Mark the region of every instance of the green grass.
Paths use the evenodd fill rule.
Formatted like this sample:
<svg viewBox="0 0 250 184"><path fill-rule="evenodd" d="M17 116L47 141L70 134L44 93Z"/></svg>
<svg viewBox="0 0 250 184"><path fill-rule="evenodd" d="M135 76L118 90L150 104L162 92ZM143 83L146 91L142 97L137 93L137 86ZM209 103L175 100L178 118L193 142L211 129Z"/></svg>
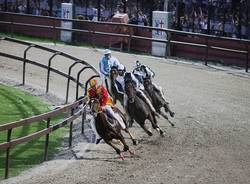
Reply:
<svg viewBox="0 0 250 184"><path fill-rule="evenodd" d="M27 93L8 86L0 85L0 124L4 124L43 113L49 111L48 104L45 104L40 98L32 96ZM11 160L10 163L9 177L16 176L22 171L42 162L44 155L45 136L31 141L26 143L21 144L11 148L10 155ZM44 121L42 122L36 122L30 125L25 126L13 129L11 138L13 139L27 135L45 128L47 123ZM66 128L62 128L50 134L49 143L49 158L52 158L60 146L64 135L66 134ZM0 150L0 180L4 178L6 152L4 150ZM7 132L3 130L0 134L0 143L5 142L7 137ZM61 119L63 115L61 115L51 120L52 125Z"/></svg>

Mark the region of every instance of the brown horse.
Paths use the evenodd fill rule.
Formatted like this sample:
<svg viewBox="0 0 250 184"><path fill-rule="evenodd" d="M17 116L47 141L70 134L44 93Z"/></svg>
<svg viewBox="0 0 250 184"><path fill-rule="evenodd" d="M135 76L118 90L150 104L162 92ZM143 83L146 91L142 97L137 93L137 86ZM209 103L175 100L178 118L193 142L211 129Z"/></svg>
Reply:
<svg viewBox="0 0 250 184"><path fill-rule="evenodd" d="M126 81L125 84L125 91L128 97L128 101L126 105L127 107L128 112L131 118L135 120L144 130L149 136L152 136L152 132L146 127L145 123L146 119L150 121L153 128L154 129L155 129L159 132L161 136L164 136L164 133L159 126L158 127L157 121L155 116L149 108L147 104L135 93L137 93L133 86L132 81Z"/></svg>
<svg viewBox="0 0 250 184"><path fill-rule="evenodd" d="M101 110L99 101L96 99L91 99L90 104L91 110L94 114L95 120L95 124L97 132L104 141L114 149L115 149L116 153L119 154L121 159L124 160L124 156L121 150L115 145L112 142L113 139L119 140L122 143L124 152L128 151L131 153L129 154L134 154L129 148L129 147L125 141L125 140L122 134L121 133L121 128L118 122L115 120L111 118L110 118Z"/></svg>
<svg viewBox="0 0 250 184"><path fill-rule="evenodd" d="M123 105L123 101L124 95L122 93L118 92L115 86L115 80L118 75L118 71L117 68L113 67L112 67L110 71L110 79L111 85L110 89L111 87L111 93L115 104L117 100Z"/></svg>
<svg viewBox="0 0 250 184"><path fill-rule="evenodd" d="M170 110L168 102L166 102L155 88L152 83L151 79L149 78L145 78L143 84L144 82L144 87L146 91L147 91L149 95L152 100L152 103L154 107L156 110L156 112L163 116L164 118L168 120L168 122L172 125L170 126L175 126L168 118L168 116L161 111L161 108L164 107L166 113L169 113L173 118L174 113Z"/></svg>

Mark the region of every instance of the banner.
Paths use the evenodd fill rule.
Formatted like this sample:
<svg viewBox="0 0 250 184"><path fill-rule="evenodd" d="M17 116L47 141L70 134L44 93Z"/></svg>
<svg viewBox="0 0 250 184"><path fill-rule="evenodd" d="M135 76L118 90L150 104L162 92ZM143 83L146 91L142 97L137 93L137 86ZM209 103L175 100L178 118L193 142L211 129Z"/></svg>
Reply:
<svg viewBox="0 0 250 184"><path fill-rule="evenodd" d="M73 7L72 3L62 3L61 6L61 18L66 19L72 19L73 17ZM72 36L72 32L66 31L61 31L61 40L65 42L71 42ZM61 21L61 27L64 28L72 29L72 22L70 21Z"/></svg>
<svg viewBox="0 0 250 184"><path fill-rule="evenodd" d="M153 27L164 28L170 28L170 22L172 14L171 12L159 11L153 11L153 17L152 24ZM152 55L157 56L165 56L166 48L166 44L164 43L156 42L152 42ZM167 36L165 32L159 31L152 31L152 38L158 39L162 39L166 40L167 38Z"/></svg>

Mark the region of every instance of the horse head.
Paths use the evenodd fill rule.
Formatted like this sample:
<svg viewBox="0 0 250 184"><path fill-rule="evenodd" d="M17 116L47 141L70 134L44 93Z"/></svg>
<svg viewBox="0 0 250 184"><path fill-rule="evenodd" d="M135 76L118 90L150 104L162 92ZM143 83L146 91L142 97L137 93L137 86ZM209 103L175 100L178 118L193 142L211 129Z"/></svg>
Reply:
<svg viewBox="0 0 250 184"><path fill-rule="evenodd" d="M148 91L150 93L154 92L153 91L153 86L152 82L150 78L145 78L143 81L144 89L145 87L146 91Z"/></svg>
<svg viewBox="0 0 250 184"><path fill-rule="evenodd" d="M127 94L128 98L128 102L130 103L134 103L136 95L136 92L134 87L132 81L125 81L125 93Z"/></svg>
<svg viewBox="0 0 250 184"><path fill-rule="evenodd" d="M97 114L101 112L101 109L99 101L97 98L91 98L89 102L89 105L92 113Z"/></svg>
<svg viewBox="0 0 250 184"><path fill-rule="evenodd" d="M116 67L111 67L110 74L110 78L112 82L118 75L118 71Z"/></svg>

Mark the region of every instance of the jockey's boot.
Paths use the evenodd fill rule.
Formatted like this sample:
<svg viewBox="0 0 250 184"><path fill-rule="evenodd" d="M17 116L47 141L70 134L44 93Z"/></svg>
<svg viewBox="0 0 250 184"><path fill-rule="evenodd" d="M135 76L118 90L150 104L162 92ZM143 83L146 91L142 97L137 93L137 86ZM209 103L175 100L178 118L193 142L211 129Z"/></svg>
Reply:
<svg viewBox="0 0 250 184"><path fill-rule="evenodd" d="M103 138L100 138L96 140L96 144L99 144L102 139Z"/></svg>

